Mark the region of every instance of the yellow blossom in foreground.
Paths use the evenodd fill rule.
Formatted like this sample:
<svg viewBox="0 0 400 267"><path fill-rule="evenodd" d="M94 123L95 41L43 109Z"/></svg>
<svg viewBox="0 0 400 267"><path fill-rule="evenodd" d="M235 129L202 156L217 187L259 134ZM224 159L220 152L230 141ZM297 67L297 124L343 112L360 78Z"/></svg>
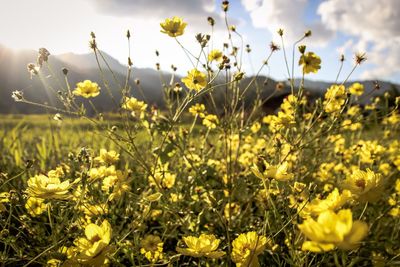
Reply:
<svg viewBox="0 0 400 267"><path fill-rule="evenodd" d="M190 107L189 109L189 113L190 113L194 116L200 116L202 118L206 115L204 114L205 110L205 106L204 104L196 103L196 104Z"/></svg>
<svg viewBox="0 0 400 267"><path fill-rule="evenodd" d="M160 24L161 28L162 28L161 32L167 34L171 37L175 37L183 35L185 27L187 26L187 23L183 22L182 18L174 16L175 17L165 19L165 21L161 23Z"/></svg>
<svg viewBox="0 0 400 267"><path fill-rule="evenodd" d="M334 249L337 247L344 250L351 250L356 248L360 245L360 241L362 241L367 234L368 230L367 224L361 221L355 221L353 222L351 210L345 209L347 210L340 210L337 214L330 210L325 211L319 215L317 221L311 218L309 218L298 226L301 231L310 241L305 241L302 246L302 251L320 252L329 251Z"/></svg>
<svg viewBox="0 0 400 267"><path fill-rule="evenodd" d="M103 265L105 260L106 254L109 250L109 245L111 238L112 233L112 229L110 223L105 219L100 226L94 224L90 224L86 226L85 231L85 237L79 238L74 241L79 253L76 258L79 263L86 264L94 266L99 266Z"/></svg>
<svg viewBox="0 0 400 267"><path fill-rule="evenodd" d="M100 94L100 88L98 84L89 80L85 80L85 81L77 83L75 90L73 92L74 96L75 95L81 96L86 98L95 97Z"/></svg>
<svg viewBox="0 0 400 267"><path fill-rule="evenodd" d="M47 209L47 205L44 203L44 199L37 198L33 197L29 197L25 205L25 207L30 215L34 217L40 215Z"/></svg>
<svg viewBox="0 0 400 267"><path fill-rule="evenodd" d="M270 165L266 162L264 162L264 167L265 169L263 173L261 173L256 165L253 165L253 167L251 167L251 169L254 175L261 179L265 179L270 178L275 179L279 181L285 181L290 180L294 178L294 174L288 172L289 165L287 161L285 161L280 164L276 165Z"/></svg>
<svg viewBox="0 0 400 267"><path fill-rule="evenodd" d="M213 235L202 234L198 237L192 236L183 237L183 241L184 241L188 248L184 248L176 247L176 251L184 255L195 257L200 257L219 258L225 255L225 252L217 251L218 247L221 241Z"/></svg>
<svg viewBox="0 0 400 267"><path fill-rule="evenodd" d="M106 178L112 176L112 177L117 176L117 171L114 165L112 165L108 167L104 166L100 166L99 168L92 168L88 171L89 181L94 181L102 178ZM118 177L113 178L116 180L117 178Z"/></svg>
<svg viewBox="0 0 400 267"><path fill-rule="evenodd" d="M344 190L341 194L336 187L325 199L317 199L319 198L314 199L310 202L304 207L299 207L303 209L301 209L300 214L304 217L312 216L316 216L327 210L331 210L334 211L339 209L348 202L352 200L352 193L348 190Z"/></svg>
<svg viewBox="0 0 400 267"><path fill-rule="evenodd" d="M154 263L158 261L159 260L163 259L163 253L162 255L163 249L163 243L159 236L151 235L147 235L141 242L141 246L140 253L144 255L149 261Z"/></svg>
<svg viewBox="0 0 400 267"><path fill-rule="evenodd" d="M321 59L316 54L312 52L307 52L309 53L304 54L300 57L299 64L303 68L303 72L304 74L313 73L317 73L318 71L321 67Z"/></svg>
<svg viewBox="0 0 400 267"><path fill-rule="evenodd" d="M397 179L395 185L395 192L389 197L388 202L389 205L393 207L391 209L388 214L394 217L400 217L400 179Z"/></svg>
<svg viewBox="0 0 400 267"><path fill-rule="evenodd" d="M325 112L330 113L332 113L340 111L345 102L346 98L346 90L344 86L345 85L332 85L327 91L325 94L325 99L323 103Z"/></svg>
<svg viewBox="0 0 400 267"><path fill-rule="evenodd" d="M168 170L169 163L163 164L159 163L157 167L154 172L154 175L150 175L148 178L150 184L154 186L160 186L164 188L171 188L175 185L176 175L172 173Z"/></svg>
<svg viewBox="0 0 400 267"><path fill-rule="evenodd" d="M358 170L353 171L353 173L344 180L343 184L343 188L350 190L352 194L354 194L360 202L368 202L366 201L373 202L379 200L381 194L383 189L383 182L380 174L375 173L368 168L367 171L363 171L358 169Z"/></svg>
<svg viewBox="0 0 400 267"><path fill-rule="evenodd" d="M213 114L209 114L205 116L202 123L208 128L210 129L214 129L218 125L219 121L217 116Z"/></svg>
<svg viewBox="0 0 400 267"><path fill-rule="evenodd" d="M250 128L250 129L253 133L257 133L261 128L261 124L259 122L255 122Z"/></svg>
<svg viewBox="0 0 400 267"><path fill-rule="evenodd" d="M99 156L95 158L95 160L101 163L112 164L118 161L119 159L119 155L116 151L112 150L108 151L105 149L100 149L100 154Z"/></svg>
<svg viewBox="0 0 400 267"><path fill-rule="evenodd" d="M50 178L62 178L65 174L64 168L67 171L65 172L69 172L69 167L67 166L62 166L64 167L59 166L57 167L56 168L56 169L48 171L47 176Z"/></svg>
<svg viewBox="0 0 400 267"><path fill-rule="evenodd" d="M132 116L142 118L144 115L145 110L146 112L147 105L144 101L140 101L137 99L133 97L126 97L123 101L122 108L131 111Z"/></svg>
<svg viewBox="0 0 400 267"><path fill-rule="evenodd" d="M108 184L106 179L104 179L102 187L102 190L107 191L112 187L113 188L112 192L109 196L110 201L119 199L124 193L130 191L131 189L130 182L131 182L128 176L129 169L128 171L121 172L123 171L118 170L117 173L117 181L111 180Z"/></svg>
<svg viewBox="0 0 400 267"><path fill-rule="evenodd" d="M352 95L361 96L364 92L364 85L361 84L357 82L355 83L354 83L349 87L349 91Z"/></svg>
<svg viewBox="0 0 400 267"><path fill-rule="evenodd" d="M68 259L70 259L77 255L77 248L74 246L66 247L68 246L63 246L59 248L57 252L62 254ZM67 263L66 266L68 266Z"/></svg>
<svg viewBox="0 0 400 267"><path fill-rule="evenodd" d="M263 252L267 245L271 245L269 240L266 237L258 235L256 232L250 232L244 233L239 235L232 243L232 259L236 264L237 267L245 267L249 266L254 267L259 266L258 255Z"/></svg>
<svg viewBox="0 0 400 267"><path fill-rule="evenodd" d="M64 199L69 197L69 192L70 184L68 180L61 182L59 178L50 178L42 174L29 178L28 182L27 194L33 197L45 199L49 199L53 198L58 199Z"/></svg>
<svg viewBox="0 0 400 267"><path fill-rule="evenodd" d="M188 89L192 90L199 91L206 87L207 83L207 79L206 74L203 73L196 69L189 70L187 76L181 79L181 80L185 85Z"/></svg>
<svg viewBox="0 0 400 267"><path fill-rule="evenodd" d="M398 125L400 122L400 116L397 112L393 112L388 116L386 116L383 120L382 124L387 125Z"/></svg>
<svg viewBox="0 0 400 267"><path fill-rule="evenodd" d="M223 59L223 54L220 50L216 49L212 49L208 55L208 59L211 63L211 61L221 62Z"/></svg>

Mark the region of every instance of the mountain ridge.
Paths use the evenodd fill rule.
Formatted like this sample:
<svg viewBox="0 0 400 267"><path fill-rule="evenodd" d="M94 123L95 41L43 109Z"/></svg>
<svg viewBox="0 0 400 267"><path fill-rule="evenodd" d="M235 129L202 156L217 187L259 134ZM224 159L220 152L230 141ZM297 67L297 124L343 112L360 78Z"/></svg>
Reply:
<svg viewBox="0 0 400 267"><path fill-rule="evenodd" d="M40 77L35 76L31 78L26 67L28 63L36 61L37 56L37 52L33 50L26 50L16 51L7 47L0 45L0 113L43 113L47 111L33 106L15 102L11 97L12 92L16 90L20 90L24 92L24 96L31 101L42 103L46 101L53 105L57 105L57 98L50 89L46 91L43 84L47 84L55 91L61 90L62 87L66 87L65 79L61 69L68 68L68 80L73 88L77 82L87 79L103 84L96 59L93 53L78 54L70 52L58 55L50 55L48 62L52 69L43 68L43 75ZM148 104L163 107L163 99L162 84L159 71L149 68L132 68L132 77L129 84L132 89L132 95L138 98L143 98L137 89L136 79L140 80L140 85L143 91ZM113 71L117 81L115 81L113 76L108 70L101 57L99 57L99 61L104 71L105 78L109 81L113 95L118 93L118 84L124 84L127 71L127 66L123 64L108 54L102 51L102 54ZM305 80L305 86L307 90L313 94L320 96L333 83L322 81ZM106 112L115 111L107 94L101 94L93 100L95 106L99 106L99 110ZM383 81L378 81L382 89L372 94L381 94L385 91L400 88L398 85ZM278 81L268 77L269 82L263 86L263 96L273 91ZM373 81L361 81L365 86L367 92L373 89L374 85ZM241 84L247 84L253 77L246 77ZM165 76L169 77L164 80L169 81L171 73L166 72L162 72ZM267 77L258 77L257 81L261 84ZM250 90L249 97L254 97L254 90ZM180 81L180 76L176 75L174 82ZM299 79L296 79L296 83L299 84ZM345 83L348 85L355 81Z"/></svg>

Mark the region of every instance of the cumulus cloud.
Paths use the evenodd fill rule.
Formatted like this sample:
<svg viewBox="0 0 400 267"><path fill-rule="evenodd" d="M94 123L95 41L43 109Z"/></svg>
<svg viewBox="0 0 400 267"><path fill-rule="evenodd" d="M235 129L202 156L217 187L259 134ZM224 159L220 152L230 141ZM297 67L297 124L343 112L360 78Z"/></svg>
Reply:
<svg viewBox="0 0 400 267"><path fill-rule="evenodd" d="M182 0L155 0L151 1L145 0L95 0L86 0L92 2L98 12L106 15L118 17L123 17L140 20L147 19L161 20L167 17L178 16L182 17L197 31L203 31L207 26L207 17L211 16L217 21L216 28L223 27L223 21L217 11L216 0L198 0L194 1Z"/></svg>
<svg viewBox="0 0 400 267"><path fill-rule="evenodd" d="M312 30L313 34L311 45L325 45L333 35L333 32L325 27L320 21L316 21L308 23L305 22L305 11L308 5L308 0L242 0L242 4L250 13L252 21L254 27L259 28L265 28L274 34L278 28L283 28L285 31L285 37L289 42L293 42L302 37L305 31Z"/></svg>
<svg viewBox="0 0 400 267"><path fill-rule="evenodd" d="M241 0L242 4L249 13L254 27L267 29L274 34L279 27L285 29L285 35L290 43L300 38L306 30L310 29L314 32L312 38L308 41L308 45L325 46L338 32L348 38L336 51L347 55L357 52L367 52L368 62L368 68L361 74L361 78L367 79L382 78L388 78L400 72L400 0L383 0L379 1L373 0L354 1L342 0L322 0L318 7L313 21L307 21L305 15L311 5L311 0Z"/></svg>
<svg viewBox="0 0 400 267"><path fill-rule="evenodd" d="M207 0L190 1L184 0L165 0L159 1L137 0L134 1L130 0L115 0L111 1L107 0L96 0L94 1L99 11L112 15L123 16L142 16L140 17L153 16L162 17L175 15L182 16L202 16L214 11L215 7L215 0L211 1Z"/></svg>
<svg viewBox="0 0 400 267"><path fill-rule="evenodd" d="M356 1L338 0L326 0L319 5L318 9L318 13L321 17L321 22L328 28L334 31L341 32L354 37L358 41L352 41L344 44L345 50L360 51L367 51L368 62L374 66L363 73L360 78L369 79L387 77L399 73L400 59L400 1L396 0L383 0L379 1L371 0Z"/></svg>

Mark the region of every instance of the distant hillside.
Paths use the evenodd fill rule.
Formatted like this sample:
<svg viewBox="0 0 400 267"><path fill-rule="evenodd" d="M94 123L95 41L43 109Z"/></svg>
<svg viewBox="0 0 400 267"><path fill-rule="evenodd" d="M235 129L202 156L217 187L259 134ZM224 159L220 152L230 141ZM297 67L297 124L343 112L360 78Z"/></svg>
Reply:
<svg viewBox="0 0 400 267"><path fill-rule="evenodd" d="M15 51L0 45L0 113L42 113L47 112L42 108L15 102L11 97L12 92L16 90L22 90L26 98L32 101L42 103L47 102L53 105L60 105L53 91L58 91L66 86L62 68L68 68L68 79L72 88L77 82L88 79L98 82L102 88L102 93L92 101L100 111L113 111L117 109L110 100L102 80L94 54L78 54L68 53L49 57L50 71L45 66L42 70L41 80L37 75L31 78L26 67L28 63L36 63L37 51L29 50ZM135 79L139 79L147 102L151 105L155 104L159 107L163 108L163 95L159 72L152 69L145 69L133 68L130 83L132 95L138 98L142 98L134 81ZM110 83L112 93L116 97L120 96L120 85L124 84L127 71L127 67L106 53L102 53L115 74L117 81L116 83L103 62L100 63L105 72L105 77ZM306 80L305 85L312 97L321 96L331 83L310 81ZM258 77L256 81L263 97L267 97L275 88L277 81L264 77ZM380 94L387 90L397 90L398 86L385 82L380 82L381 90L375 93ZM250 105L255 95L256 82L246 93L246 104ZM222 101L223 90L218 90L214 93L217 101ZM278 101L282 101L280 96L288 93L288 87L276 94ZM241 83L241 87L246 87L253 77L246 77ZM363 83L369 91L374 85L370 80ZM165 81L170 82L171 74L165 73ZM44 84L46 84L53 89L46 89ZM202 101L208 102L207 95ZM181 77L175 77L175 81L179 81Z"/></svg>
<svg viewBox="0 0 400 267"><path fill-rule="evenodd" d="M11 97L12 92L16 90L20 90L24 92L24 96L30 100L41 103L47 102L57 106L57 100L52 90L46 90L44 84L46 83L56 91L66 87L65 79L61 69L68 68L68 80L72 88L78 82L87 79L98 82L104 92L97 97L92 101L103 111L112 111L114 107L109 98L98 69L94 54L86 54L82 55L72 54L65 54L58 56L49 56L49 64L51 67L51 72L44 64L42 80L37 76L31 77L27 70L27 63L36 63L37 52L33 50L27 50L16 52L10 49L0 46L0 113L43 113L45 110L33 106L15 102ZM150 104L162 105L163 101L163 95L161 89L161 84L158 71L148 69L139 69L133 68L130 83L132 95L141 99L141 97L134 82L135 79L139 79L146 98ZM100 64L105 71L105 77L110 83L113 95L120 96L120 85L124 85L127 69L127 67L121 64L110 56L104 53L106 59L108 63L112 68L118 82L115 82L111 74L107 69L104 63Z"/></svg>
<svg viewBox="0 0 400 267"><path fill-rule="evenodd" d="M349 86L355 82L358 82L364 85L365 91L366 92L372 92L369 96L374 96L383 94L383 92L389 91L393 91L394 94L399 95L400 95L400 87L399 85L384 81L383 81L364 80L366 81L350 81L345 83L345 87ZM309 80L305 80L304 86L310 91L315 92L325 91L328 88L334 83L330 82L318 81ZM380 89L378 90L374 90L375 88L375 83L378 82ZM296 79L295 84L299 85L301 80L300 79Z"/></svg>

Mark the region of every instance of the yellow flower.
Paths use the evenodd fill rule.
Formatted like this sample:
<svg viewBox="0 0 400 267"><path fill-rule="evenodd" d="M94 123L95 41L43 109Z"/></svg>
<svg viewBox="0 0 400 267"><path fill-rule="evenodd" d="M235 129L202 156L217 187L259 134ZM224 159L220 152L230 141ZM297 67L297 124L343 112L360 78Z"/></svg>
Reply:
<svg viewBox="0 0 400 267"><path fill-rule="evenodd" d="M346 96L346 91L344 85L332 85L327 91L325 94L325 99L323 103L325 112L330 113L332 113L340 111L345 102Z"/></svg>
<svg viewBox="0 0 400 267"><path fill-rule="evenodd" d="M300 58L299 63L300 64L298 65L303 67L303 72L304 74L313 73L317 73L320 68L321 68L320 63L321 65L321 59L316 54L312 52L307 52L309 53L303 54Z"/></svg>
<svg viewBox="0 0 400 267"><path fill-rule="evenodd" d="M391 168L390 164L386 163L381 163L379 166L379 171L383 173L383 174L387 176L387 174L388 176L391 170Z"/></svg>
<svg viewBox="0 0 400 267"><path fill-rule="evenodd" d="M105 260L106 254L110 249L109 245L111 238L112 233L112 229L110 223L105 219L100 226L93 224L88 224L85 229L85 237L79 238L74 241L74 243L78 249L80 253L76 256L79 263L87 264L94 266L99 266L103 265Z"/></svg>
<svg viewBox="0 0 400 267"><path fill-rule="evenodd" d="M270 240L263 236L259 236L256 232L248 232L239 235L232 243L232 259L236 264L237 267L254 267L259 266L258 255L263 252L267 245L271 246Z"/></svg>
<svg viewBox="0 0 400 267"><path fill-rule="evenodd" d="M111 201L120 198L123 194L131 189L129 176L128 174L129 170L126 171L116 170L114 174L111 174L103 179L101 189L105 192L109 192L112 188L112 192L109 196L108 200ZM115 169L114 165L110 167L114 167L114 171Z"/></svg>
<svg viewBox="0 0 400 267"><path fill-rule="evenodd" d="M83 211L86 216L91 217L99 215L107 214L108 212L108 208L107 204L101 204L93 205L87 204L83 204L78 208Z"/></svg>
<svg viewBox="0 0 400 267"><path fill-rule="evenodd" d="M44 199L33 197L29 197L25 205L25 207L28 211L29 214L34 217L40 215L47 209L47 205L44 203Z"/></svg>
<svg viewBox="0 0 400 267"><path fill-rule="evenodd" d="M174 202L174 203L179 201L183 199L183 195L181 194L171 193L170 196L169 200L172 202Z"/></svg>
<svg viewBox="0 0 400 267"><path fill-rule="evenodd" d="M68 246L63 246L59 248L57 252L65 255L66 257L66 258L70 259L74 257L75 255L76 257L77 252L77 248L74 246L66 247Z"/></svg>
<svg viewBox="0 0 400 267"><path fill-rule="evenodd" d="M147 235L141 242L141 247L140 251L149 261L154 263L158 261L159 260L163 259L163 253L162 255L163 249L163 243L160 237L153 235Z"/></svg>
<svg viewBox="0 0 400 267"><path fill-rule="evenodd" d="M118 175L116 173L117 171L114 165L110 165L112 166L101 166L97 168L91 168L88 172L89 180L92 181L110 176L114 176Z"/></svg>
<svg viewBox="0 0 400 267"><path fill-rule="evenodd" d="M210 52L208 55L208 59L210 62L214 61L218 62L222 62L223 58L223 54L220 50L216 49L215 49L211 51Z"/></svg>
<svg viewBox="0 0 400 267"><path fill-rule="evenodd" d="M357 82L355 83L353 83L349 88L349 92L353 95L359 96L363 94L364 92L364 85L361 84Z"/></svg>
<svg viewBox="0 0 400 267"><path fill-rule="evenodd" d="M187 76L181 79L181 81L185 84L188 89L192 90L199 91L206 87L207 83L207 79L206 74L203 73L196 69L189 70Z"/></svg>
<svg viewBox="0 0 400 267"><path fill-rule="evenodd" d="M1 193L0 194L0 212L2 212L6 210L6 208L4 204L2 203L8 203L11 201L9 200L10 194L7 192L3 192Z"/></svg>
<svg viewBox="0 0 400 267"><path fill-rule="evenodd" d="M146 111L147 105L144 101L140 101L137 99L133 97L128 97L123 100L122 108L128 110L132 111L132 116L137 117L137 116L141 118L144 116L144 112Z"/></svg>
<svg viewBox="0 0 400 267"><path fill-rule="evenodd" d="M27 194L33 197L45 199L49 199L53 198L58 199L64 199L69 197L68 193L69 193L70 184L68 180L61 182L59 178L50 178L42 174L29 178L28 182Z"/></svg>
<svg viewBox="0 0 400 267"><path fill-rule="evenodd" d="M148 177L148 178L150 185L159 186L163 187L164 188L171 188L175 185L176 175L172 173L168 170L169 163L165 163L167 164L158 164L154 172L154 175Z"/></svg>
<svg viewBox="0 0 400 267"><path fill-rule="evenodd" d="M400 115L396 112L392 112L391 115L388 116L383 119L382 124L387 125L395 125L399 124L400 120Z"/></svg>
<svg viewBox="0 0 400 267"><path fill-rule="evenodd" d="M397 179L396 182L395 187L395 191L396 189L397 194L400 194L400 179Z"/></svg>
<svg viewBox="0 0 400 267"><path fill-rule="evenodd" d="M87 98L91 97L95 97L100 94L100 88L97 83L93 82L89 80L86 80L82 82L78 82L76 86L77 86L73 92L73 94Z"/></svg>
<svg viewBox="0 0 400 267"><path fill-rule="evenodd" d="M202 234L198 237L192 236L183 237L183 241L184 241L188 248L184 248L176 247L176 251L184 255L195 257L200 257L219 258L225 255L225 252L217 251L218 247L221 241L213 235Z"/></svg>
<svg viewBox="0 0 400 267"><path fill-rule="evenodd" d="M378 200L382 192L383 186L382 180L380 174L376 174L368 168L367 171L363 171L358 169L359 170L352 171L354 172L343 181L343 188L350 190L352 194L356 196L360 202L373 202Z"/></svg>
<svg viewBox="0 0 400 267"><path fill-rule="evenodd" d="M187 26L187 23L183 22L182 18L174 16L175 17L165 19L165 21L161 23L160 24L160 25L162 28L161 32L167 34L171 37L175 37L183 35L185 27Z"/></svg>
<svg viewBox="0 0 400 267"><path fill-rule="evenodd" d="M331 210L334 211L339 209L348 202L352 200L352 195L349 190L345 190L340 194L338 189L336 188L324 199L317 199L319 198L314 199L310 202L304 207L298 207L303 209L301 209L300 213L303 217L312 216L316 216L327 210Z"/></svg>
<svg viewBox="0 0 400 267"><path fill-rule="evenodd" d="M359 221L355 221L353 222L351 210L345 209L347 210L340 210L337 214L330 210L325 211L319 215L317 221L311 218L309 218L298 226L301 231L310 241L305 241L302 246L302 251L320 252L329 251L335 249L335 247L345 250L351 250L357 248L361 240L367 235L368 227L366 223Z"/></svg>
<svg viewBox="0 0 400 267"><path fill-rule="evenodd" d="M47 261L46 266L47 267L58 267L62 265L62 261L58 259L51 259Z"/></svg>
<svg viewBox="0 0 400 267"><path fill-rule="evenodd" d="M119 159L119 154L113 150L109 151L108 151L105 149L100 149L100 156L96 157L95 160L101 163L112 164L118 161Z"/></svg>
<svg viewBox="0 0 400 267"><path fill-rule="evenodd" d="M228 220L238 215L239 215L240 211L240 205L237 203L231 202L233 203L227 203L224 208L224 217Z"/></svg>
<svg viewBox="0 0 400 267"><path fill-rule="evenodd" d="M252 128L250 128L253 133L257 133L261 128L261 124L259 122L255 122L251 127Z"/></svg>
<svg viewBox="0 0 400 267"><path fill-rule="evenodd" d="M205 105L203 104L196 103L196 104L190 107L189 109L189 113L190 113L194 116L198 115L199 116L202 118L206 115L204 113L205 109Z"/></svg>
<svg viewBox="0 0 400 267"><path fill-rule="evenodd" d="M59 166L57 167L55 168L57 169L51 170L47 173L47 176L50 178L60 178L64 176L65 175L64 168L67 172L68 174L69 170L69 167L67 166L62 166L64 167Z"/></svg>
<svg viewBox="0 0 400 267"><path fill-rule="evenodd" d="M361 108L357 105L353 106L352 106L347 110L347 114L351 116L355 116L360 114L361 112Z"/></svg>
<svg viewBox="0 0 400 267"><path fill-rule="evenodd" d="M211 129L217 128L216 127L219 122L218 117L216 115L210 114L205 116L202 123L208 128Z"/></svg>
<svg viewBox="0 0 400 267"><path fill-rule="evenodd" d="M289 165L287 161L282 162L281 164L275 165L271 165L264 161L264 169L265 169L263 173L261 173L256 165L253 165L253 167L251 167L251 169L254 175L261 179L265 179L270 178L275 179L279 181L285 181L290 180L294 178L294 174L288 172Z"/></svg>

